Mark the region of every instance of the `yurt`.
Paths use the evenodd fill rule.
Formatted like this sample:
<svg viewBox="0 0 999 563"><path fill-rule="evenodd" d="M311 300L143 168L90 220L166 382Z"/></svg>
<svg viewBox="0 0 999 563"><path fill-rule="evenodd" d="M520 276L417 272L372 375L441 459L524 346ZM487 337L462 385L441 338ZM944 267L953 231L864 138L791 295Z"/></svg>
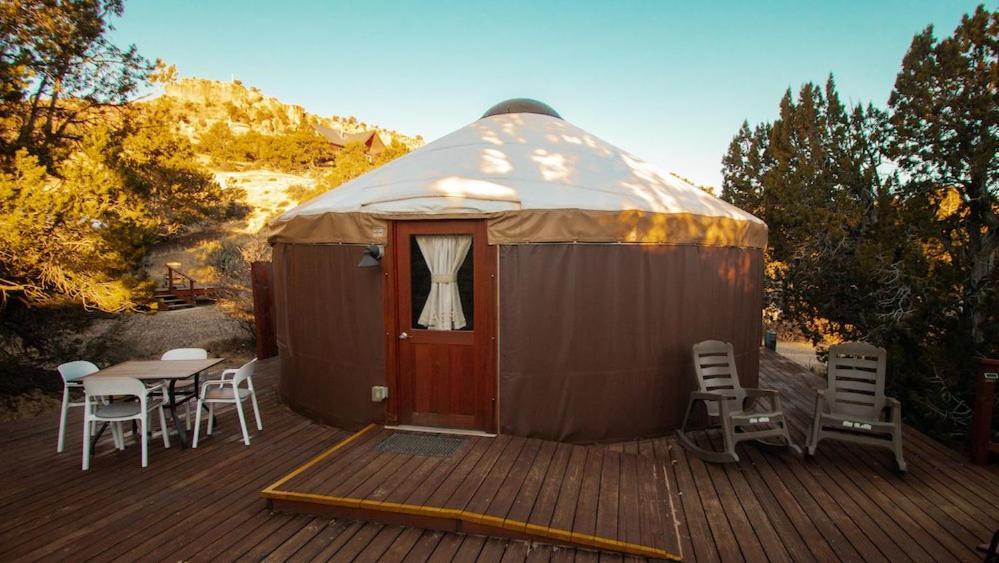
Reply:
<svg viewBox="0 0 999 563"><path fill-rule="evenodd" d="M497 104L477 121L286 212L272 223L274 312L281 367L281 396L292 409L320 421L350 430L371 423L505 433L571 442L608 441L663 434L679 426L692 384L691 345L706 338L733 342L740 376L745 387L757 384L766 224L753 216L572 125L544 103L520 99Z"/></svg>

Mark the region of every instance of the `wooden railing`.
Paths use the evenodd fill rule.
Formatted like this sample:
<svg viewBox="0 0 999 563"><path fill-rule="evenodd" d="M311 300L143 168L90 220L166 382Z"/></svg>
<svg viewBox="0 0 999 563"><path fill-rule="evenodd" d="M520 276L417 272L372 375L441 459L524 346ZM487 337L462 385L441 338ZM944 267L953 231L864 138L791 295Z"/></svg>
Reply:
<svg viewBox="0 0 999 563"><path fill-rule="evenodd" d="M999 359L979 358L979 368L976 383L976 393L974 415L971 431L971 458L973 463L984 465L989 462L990 454L995 453L999 454L999 443L992 442L992 425L995 388L999 380Z"/></svg>
<svg viewBox="0 0 999 563"><path fill-rule="evenodd" d="M167 265L167 273L166 277L167 285L167 289L173 292L178 289L185 289L189 291L193 294L195 289L196 281L186 274ZM186 283L187 287L182 286Z"/></svg>

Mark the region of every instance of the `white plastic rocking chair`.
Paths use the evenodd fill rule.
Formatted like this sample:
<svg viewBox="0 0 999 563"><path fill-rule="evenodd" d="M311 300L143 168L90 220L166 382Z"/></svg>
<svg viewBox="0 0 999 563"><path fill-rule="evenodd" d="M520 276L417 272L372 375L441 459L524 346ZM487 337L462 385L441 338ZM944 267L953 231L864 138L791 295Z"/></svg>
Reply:
<svg viewBox="0 0 999 563"><path fill-rule="evenodd" d="M200 426L202 414L202 404L208 404L207 434L211 436L214 420L214 408L216 404L234 404L240 423L244 444L251 445L242 404L244 399L249 398L254 412L257 428L262 431L263 427L252 381L252 376L256 363L255 358L238 369L227 369L222 372L221 379L205 382L199 395L192 447L198 448ZM240 388L245 380L247 388Z"/></svg>

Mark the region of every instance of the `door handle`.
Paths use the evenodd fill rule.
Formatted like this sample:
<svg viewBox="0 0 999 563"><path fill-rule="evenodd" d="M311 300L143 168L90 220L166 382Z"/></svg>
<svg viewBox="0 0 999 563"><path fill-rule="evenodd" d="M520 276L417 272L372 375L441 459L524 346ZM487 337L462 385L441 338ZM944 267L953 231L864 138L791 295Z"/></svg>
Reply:
<svg viewBox="0 0 999 563"><path fill-rule="evenodd" d="M410 337L407 332L401 332L398 337L401 340L409 339Z"/></svg>

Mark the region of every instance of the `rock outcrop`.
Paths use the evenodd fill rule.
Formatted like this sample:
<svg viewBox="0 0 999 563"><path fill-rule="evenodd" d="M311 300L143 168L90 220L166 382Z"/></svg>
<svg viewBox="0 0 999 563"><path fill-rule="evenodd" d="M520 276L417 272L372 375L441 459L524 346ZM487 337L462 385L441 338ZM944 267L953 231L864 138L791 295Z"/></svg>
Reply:
<svg viewBox="0 0 999 563"><path fill-rule="evenodd" d="M264 95L257 87L248 87L238 80L226 82L197 78L186 78L165 84L163 93L149 102L161 105L176 116L179 129L195 141L199 133L220 121L239 134L251 130L266 134L277 134L290 131L309 124L318 124L338 130L345 134L376 130L386 145L397 139L412 149L422 145L423 138L406 136L396 131L363 122L352 116L320 116L306 111L302 106L284 103L276 98Z"/></svg>

